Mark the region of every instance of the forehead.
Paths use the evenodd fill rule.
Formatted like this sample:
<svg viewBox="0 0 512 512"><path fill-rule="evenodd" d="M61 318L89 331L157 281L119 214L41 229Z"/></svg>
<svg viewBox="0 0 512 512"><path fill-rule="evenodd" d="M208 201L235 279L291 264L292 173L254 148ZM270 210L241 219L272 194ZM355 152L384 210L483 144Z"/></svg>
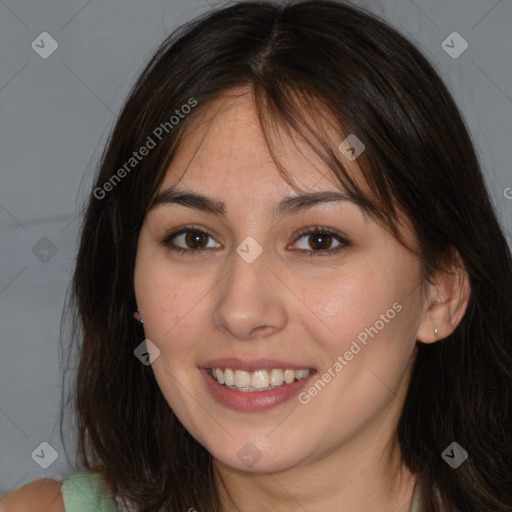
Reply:
<svg viewBox="0 0 512 512"><path fill-rule="evenodd" d="M234 89L208 104L198 108L197 115L184 133L162 184L160 188L167 188L179 182L198 190L221 190L226 187L245 190L288 193L293 190L342 190L341 186L331 170L307 143L291 130L284 130L282 125L272 122L272 127L267 133L273 153L293 182L293 189L281 176L259 122L252 92L246 89ZM339 156L351 173L359 174L358 165ZM336 144L337 134L331 133L332 143Z"/></svg>

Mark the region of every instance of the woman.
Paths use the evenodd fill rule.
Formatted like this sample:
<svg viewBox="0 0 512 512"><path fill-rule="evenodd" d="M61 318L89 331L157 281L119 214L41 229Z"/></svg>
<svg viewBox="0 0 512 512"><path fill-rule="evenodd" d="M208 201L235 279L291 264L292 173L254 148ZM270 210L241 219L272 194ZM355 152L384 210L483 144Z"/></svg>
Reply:
<svg viewBox="0 0 512 512"><path fill-rule="evenodd" d="M454 102L433 68L408 41L380 20L355 7L331 1L310 1L288 5L266 2L244 2L213 11L179 29L164 42L133 87L106 148L84 220L73 283L72 309L81 341L75 403L78 420L81 467L61 483L44 486L49 510L80 511L78 499L101 510L177 511L333 510L340 511L512 511L511 403L512 265L510 251L492 208L469 135ZM11 502L28 500L28 488Z"/></svg>

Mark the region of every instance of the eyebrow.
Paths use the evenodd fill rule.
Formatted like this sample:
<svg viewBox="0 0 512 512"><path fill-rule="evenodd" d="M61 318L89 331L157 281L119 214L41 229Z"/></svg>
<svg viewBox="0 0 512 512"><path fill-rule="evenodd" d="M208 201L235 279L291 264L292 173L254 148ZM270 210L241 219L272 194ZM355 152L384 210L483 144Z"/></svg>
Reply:
<svg viewBox="0 0 512 512"><path fill-rule="evenodd" d="M225 203L203 195L191 192L184 192L173 189L166 189L158 194L149 207L149 211L160 205L169 204L177 204L221 217L226 217L226 212ZM320 204L344 201L355 203L353 199L342 193L334 191L319 191L315 192L303 193L298 195L286 197L280 201L273 211L273 215L281 217L285 215L290 215L299 213Z"/></svg>

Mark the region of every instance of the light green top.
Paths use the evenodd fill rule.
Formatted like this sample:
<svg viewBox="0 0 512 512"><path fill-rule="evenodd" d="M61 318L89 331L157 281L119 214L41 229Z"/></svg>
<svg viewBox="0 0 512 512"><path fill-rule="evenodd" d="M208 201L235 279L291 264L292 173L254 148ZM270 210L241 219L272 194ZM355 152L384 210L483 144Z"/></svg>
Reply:
<svg viewBox="0 0 512 512"><path fill-rule="evenodd" d="M413 499L411 511L409 512L419 512L419 494L418 489L416 486Z"/></svg>
<svg viewBox="0 0 512 512"><path fill-rule="evenodd" d="M65 512L118 512L115 500L108 494L100 474L95 472L79 471L66 476L62 484L61 491L65 506ZM419 495L416 490L414 497L412 507L410 512L419 512Z"/></svg>
<svg viewBox="0 0 512 512"><path fill-rule="evenodd" d="M65 512L119 512L114 500L108 493L100 474L95 472L79 471L70 474L64 479L61 488L61 492L63 499L65 508Z"/></svg>

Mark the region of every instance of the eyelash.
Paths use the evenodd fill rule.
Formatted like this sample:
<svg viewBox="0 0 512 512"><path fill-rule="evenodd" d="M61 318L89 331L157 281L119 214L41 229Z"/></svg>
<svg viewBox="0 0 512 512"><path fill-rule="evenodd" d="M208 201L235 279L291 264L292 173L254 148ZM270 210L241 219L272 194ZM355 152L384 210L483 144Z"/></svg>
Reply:
<svg viewBox="0 0 512 512"><path fill-rule="evenodd" d="M332 256L351 245L349 241L340 234L328 228L321 226L315 226L311 228L306 228L298 233L296 239L299 239L306 235L327 235L332 236L340 242L339 246L333 249L318 251L311 251L300 249L297 251L307 253L308 257ZM192 231L204 234L212 238L214 237L207 232L192 225L187 225L171 232L164 237L160 242L163 247L180 254L203 252L208 249L185 249L171 244L172 240L178 236Z"/></svg>

